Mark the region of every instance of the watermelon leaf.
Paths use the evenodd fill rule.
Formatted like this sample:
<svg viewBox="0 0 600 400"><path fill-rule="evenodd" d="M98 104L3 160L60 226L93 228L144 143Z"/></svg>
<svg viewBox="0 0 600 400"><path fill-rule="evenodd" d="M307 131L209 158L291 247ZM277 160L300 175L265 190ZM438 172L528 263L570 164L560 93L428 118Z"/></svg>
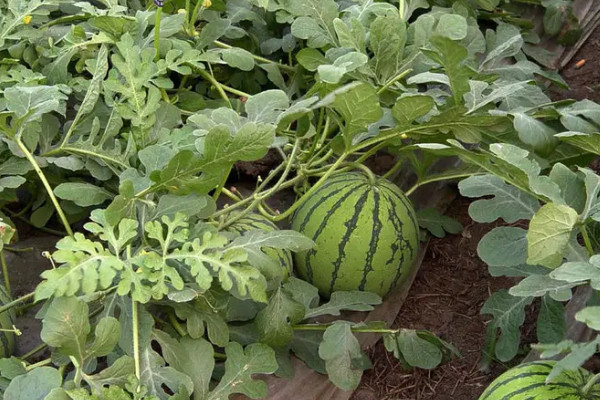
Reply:
<svg viewBox="0 0 600 400"><path fill-rule="evenodd" d="M478 245L477 250L478 256L491 267L503 266L512 267L526 264L527 251L526 230L516 227L497 227L492 230L482 237Z"/></svg>
<svg viewBox="0 0 600 400"><path fill-rule="evenodd" d="M92 358L102 357L111 353L121 338L121 329L118 321L112 317L103 317L95 327L94 340L89 343L88 336L91 330L88 314L88 307L86 303L74 297L60 297L54 299L44 316L41 336L45 343L57 349L60 354L75 358L79 366L83 366L86 361Z"/></svg>
<svg viewBox="0 0 600 400"><path fill-rule="evenodd" d="M125 386L129 381L134 371L134 361L132 357L128 356L122 356L115 361L107 368L94 375L86 375L85 379L92 389L92 392L97 393L101 393L105 385L120 385Z"/></svg>
<svg viewBox="0 0 600 400"><path fill-rule="evenodd" d="M569 301L572 295L571 289L581 283L571 283L553 279L547 275L539 275L535 274L527 277L511 288L510 288L509 293L514 296L521 297L541 297L547 294L554 299L558 301Z"/></svg>
<svg viewBox="0 0 600 400"><path fill-rule="evenodd" d="M55 389L60 388L62 381L62 377L60 373L57 369L49 367L42 367L29 371L27 374L18 376L11 381L4 393L4 398L8 400L20 400L43 399Z"/></svg>
<svg viewBox="0 0 600 400"><path fill-rule="evenodd" d="M396 13L390 13L386 15L378 17L371 23L370 30L370 49L373 51L374 55L371 65L377 76L379 82L383 85L399 73L402 68L403 57L407 36L406 22Z"/></svg>
<svg viewBox="0 0 600 400"><path fill-rule="evenodd" d="M303 305L294 300L280 287L270 298L266 307L258 312L255 321L259 334L259 338L261 342L275 348L279 348L287 345L292 339L294 335L294 331L292 326L303 320L305 315L305 309Z"/></svg>
<svg viewBox="0 0 600 400"><path fill-rule="evenodd" d="M557 343L564 339L567 329L565 317L565 308L563 304L546 295L542 299L537 321L537 338L540 343Z"/></svg>
<svg viewBox="0 0 600 400"><path fill-rule="evenodd" d="M531 221L527 235L528 247L528 255L527 262L530 264L539 264L551 268L557 268L561 263L571 235L578 218L577 212L568 206L549 203L542 207L535 215Z"/></svg>
<svg viewBox="0 0 600 400"><path fill-rule="evenodd" d="M461 232L463 228L462 224L453 218L441 214L436 209L432 208L420 210L417 213L418 222L420 227L427 230L436 237L441 238L445 237L446 233L453 234L457 234Z"/></svg>
<svg viewBox="0 0 600 400"><path fill-rule="evenodd" d="M85 358L86 339L91 330L88 316L88 307L86 303L74 297L60 297L55 299L44 316L41 336L42 340L47 344L58 349L61 354L76 357L81 366Z"/></svg>
<svg viewBox="0 0 600 400"><path fill-rule="evenodd" d="M194 398L203 399L209 391L213 370L215 365L213 348L209 342L201 338L197 339L193 339L189 337L183 337L178 341L162 331L155 330L152 335L160 344L163 356L169 365L180 372L184 373L191 378L194 384Z"/></svg>
<svg viewBox="0 0 600 400"><path fill-rule="evenodd" d="M331 107L341 115L344 121L342 129L342 135L344 143L347 149L354 145L353 140L358 134L366 132L369 125L375 123L383 116L383 112L375 88L366 83L348 85L331 94L332 98ZM329 101L324 98L323 102Z"/></svg>
<svg viewBox="0 0 600 400"><path fill-rule="evenodd" d="M323 336L323 341L319 347L319 355L325 362L327 372L331 381L337 386L344 390L352 390L358 387L364 369L370 368L370 362L367 366L364 361L368 361L351 329L351 323L342 321L337 321L328 327Z"/></svg>
<svg viewBox="0 0 600 400"><path fill-rule="evenodd" d="M587 281L589 281L591 287L596 290L600 290L600 256L597 255L590 258L589 262L569 262L565 263L550 273L551 278L564 281L571 283L581 284Z"/></svg>
<svg viewBox="0 0 600 400"><path fill-rule="evenodd" d="M251 344L244 349L239 343L231 342L225 349L227 357L225 364L225 373L220 382L206 397L207 400L217 400L229 398L230 394L240 393L252 398L262 398L266 396L267 392L267 386L264 381L251 378L253 374L270 374L275 372L278 368L275 356L275 352L269 347L260 343Z"/></svg>
<svg viewBox="0 0 600 400"><path fill-rule="evenodd" d="M525 307L531 304L534 298L529 297L514 297L504 290L495 293L486 301L481 310L480 314L489 314L493 316L493 320L490 323L492 327L488 333L494 337L485 339L492 344L496 336L500 333L496 343L494 352L497 358L501 361L507 361L513 358L517 353L520 340L520 328L525 320Z"/></svg>
<svg viewBox="0 0 600 400"><path fill-rule="evenodd" d="M172 367L165 365L165 361L158 353L148 346L140 350L141 370L141 384L145 386L149 394L157 397L162 400L169 398L164 389L167 388L173 393L177 392L180 386L184 386L187 392L190 393L194 390L194 384L190 377Z"/></svg>
<svg viewBox="0 0 600 400"><path fill-rule="evenodd" d="M482 175L480 176L472 176L460 182L459 187L460 192L463 196L474 198L492 196L494 197L474 201L469 206L469 214L475 221L485 223L494 221L500 217L509 224L521 219L530 219L536 212L539 208L538 200L532 196L514 187L507 184L499 177L492 175Z"/></svg>
<svg viewBox="0 0 600 400"><path fill-rule="evenodd" d="M318 307L307 310L305 315L305 319L312 318L324 315L340 315L341 310L362 311L369 311L373 309L373 306L381 304L381 298L376 294L368 292L354 291L340 291L332 293L330 301Z"/></svg>
<svg viewBox="0 0 600 400"><path fill-rule="evenodd" d="M211 343L224 348L229 342L229 328L223 317L223 313L218 309L222 306L215 301L211 304L208 300L206 294L198 297L195 302L189 302L179 303L173 306L177 317L186 321L187 331L190 336L195 339L200 339L206 334Z"/></svg>
<svg viewBox="0 0 600 400"><path fill-rule="evenodd" d="M580 322L584 323L592 329L597 330L595 331L600 331L600 306L590 306L592 307L587 307L581 310L575 315L575 319Z"/></svg>
<svg viewBox="0 0 600 400"><path fill-rule="evenodd" d="M439 345L428 340L421 338L417 331L409 329L402 329L397 333L384 335L384 343L387 350L393 353L396 358L406 361L411 366L426 369L432 369L438 366L442 361L443 357L443 353Z"/></svg>
<svg viewBox="0 0 600 400"><path fill-rule="evenodd" d="M287 282L283 284L284 289L288 292L293 299L304 306L307 311L313 308L318 305L319 299L318 288L305 281L299 279L294 277L290 277Z"/></svg>
<svg viewBox="0 0 600 400"><path fill-rule="evenodd" d="M550 382L560 375L563 370L576 370L582 366L584 362L594 355L598 351L598 347L600 343L600 338L596 338L595 340L585 343L562 342L558 344L558 348L561 348L562 353L568 352L568 354L557 362L552 371L545 381ZM554 350L550 347L551 352Z"/></svg>

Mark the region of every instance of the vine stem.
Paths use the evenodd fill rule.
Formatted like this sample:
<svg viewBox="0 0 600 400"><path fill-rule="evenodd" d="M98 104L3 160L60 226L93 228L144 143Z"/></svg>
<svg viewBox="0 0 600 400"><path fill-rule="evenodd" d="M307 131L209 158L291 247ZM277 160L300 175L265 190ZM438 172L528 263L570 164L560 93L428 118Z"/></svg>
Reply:
<svg viewBox="0 0 600 400"><path fill-rule="evenodd" d="M191 0L186 0L185 6L186 14L186 21L187 27L186 27L190 36L193 36L193 34L195 30L194 26L191 22Z"/></svg>
<svg viewBox="0 0 600 400"><path fill-rule="evenodd" d="M294 73L296 72L296 68L289 66L285 64L279 63L269 59L259 56L253 54L252 57L256 60L262 62L276 65L278 67L283 70ZM213 42L215 45L224 49L230 49L234 47L224 43L217 40Z"/></svg>
<svg viewBox="0 0 600 400"><path fill-rule="evenodd" d="M248 214L258 205L266 198L268 197L278 190L280 186L284 183L291 170L293 164L297 156L298 151L300 143L300 139L296 139L292 152L286 164L285 170L283 172L280 178L273 188L267 190L264 194L260 195L255 195L251 204L247 209L240 213L236 215L232 218L224 222L220 227L221 230L226 227L231 225ZM278 218L277 216L272 219Z"/></svg>
<svg viewBox="0 0 600 400"><path fill-rule="evenodd" d="M408 69L403 71L398 74L377 91L377 94L380 95L392 86L392 85L400 80L409 74L413 71L412 69ZM401 5L403 2L403 0L401 0Z"/></svg>
<svg viewBox="0 0 600 400"><path fill-rule="evenodd" d="M217 186L213 195L213 198L216 202L224 189L232 169L231 166L223 176L223 178L219 186Z"/></svg>
<svg viewBox="0 0 600 400"><path fill-rule="evenodd" d="M65 214L60 205L46 177L33 156L19 138L16 142L18 146L32 166L38 175L47 192L48 195L54 206L65 229L69 236L73 236L73 232L67 219Z"/></svg>
<svg viewBox="0 0 600 400"><path fill-rule="evenodd" d="M228 214L237 209L250 203L254 200L254 197L248 197L226 208L220 210L213 214L212 218L216 219L223 216L223 215ZM254 192L259 193L259 196L265 192L261 192L266 186L273 178L275 176L284 169L285 165L282 163L269 173L269 174L258 186Z"/></svg>
<svg viewBox="0 0 600 400"><path fill-rule="evenodd" d="M181 337L187 336L187 332L186 331L180 323L175 315L171 311L168 315L170 323L177 332Z"/></svg>
<svg viewBox="0 0 600 400"><path fill-rule="evenodd" d="M204 1L202 0L197 0L197 2L190 16L189 21L190 26L189 27L190 31L189 33L193 36L194 36L195 28L195 24L200 14L200 13L204 8Z"/></svg>
<svg viewBox="0 0 600 400"><path fill-rule="evenodd" d="M584 241L585 246L590 256L594 256L594 252L592 244L587 230L584 224L580 228L581 233Z"/></svg>
<svg viewBox="0 0 600 400"><path fill-rule="evenodd" d="M586 383L586 384L582 390L583 392L583 396L587 396L592 389L595 384L600 380L600 373L595 375Z"/></svg>
<svg viewBox="0 0 600 400"><path fill-rule="evenodd" d="M138 381L137 392L140 393L141 391L141 369L140 364L139 341L138 303L132 299L132 317L133 349L134 355L135 375Z"/></svg>
<svg viewBox="0 0 600 400"><path fill-rule="evenodd" d="M32 364L26 367L26 371L30 371L36 368L48 365L50 365L52 361L49 357L49 359L46 359L34 364Z"/></svg>
<svg viewBox="0 0 600 400"><path fill-rule="evenodd" d="M387 179L393 176L400 168L404 163L406 161L405 159L401 157L395 164L392 168L387 171L382 177L383 179Z"/></svg>
<svg viewBox="0 0 600 400"><path fill-rule="evenodd" d="M343 153L329 169L308 191L290 207L286 211L272 220L276 221L280 221L285 219L292 215L295 210L299 207L313 194L323 185L326 180L334 174L339 166L343 164L344 160L348 157L348 153Z"/></svg>
<svg viewBox="0 0 600 400"><path fill-rule="evenodd" d="M5 287L10 297L11 289L9 275L8 269L5 256L4 250L0 250L0 261L2 268L2 272L4 280Z"/></svg>
<svg viewBox="0 0 600 400"><path fill-rule="evenodd" d="M46 349L49 346L45 343L42 343L42 344L35 348L31 350L27 353L19 358L22 360L25 360L42 351Z"/></svg>
<svg viewBox="0 0 600 400"><path fill-rule="evenodd" d="M33 247L23 248L18 248L6 246L3 249L9 252L16 253L22 253L29 252L34 250Z"/></svg>
<svg viewBox="0 0 600 400"><path fill-rule="evenodd" d="M224 187L222 187L221 192L231 199L237 202L242 201L242 198L241 198L231 191Z"/></svg>
<svg viewBox="0 0 600 400"><path fill-rule="evenodd" d="M159 61L160 57L159 49L160 43L160 29L162 13L162 7L158 5L155 17L154 39L155 57L155 62Z"/></svg>
<svg viewBox="0 0 600 400"><path fill-rule="evenodd" d="M53 235L61 237L68 235L68 233L44 227L39 227L35 226L26 218L20 215L13 214L10 210L6 209L2 209L12 218L16 218L24 223L33 227L37 230L43 232Z"/></svg>
<svg viewBox="0 0 600 400"><path fill-rule="evenodd" d="M11 309L19 304L23 302L25 302L31 299L35 296L35 292L33 292L18 298L8 303L1 307L0 308L0 314L1 314L6 311Z"/></svg>
<svg viewBox="0 0 600 400"><path fill-rule="evenodd" d="M292 329L296 331L323 331L334 324L305 324L301 325L293 325ZM370 333L393 334L397 333L401 330L397 329L377 329L361 327L351 327L352 332L359 333Z"/></svg>
<svg viewBox="0 0 600 400"><path fill-rule="evenodd" d="M458 174L440 176L422 180L416 183L408 190L405 193L406 196L409 196L415 192L419 187L432 183L442 181L451 180L469 177L474 175L478 175L481 173L456 173Z"/></svg>
<svg viewBox="0 0 600 400"><path fill-rule="evenodd" d="M203 69L197 69L197 72L214 86L219 93L221 97L225 100L229 107L229 108L233 108L233 107L229 98L225 92L223 88L223 85L218 82L214 77Z"/></svg>

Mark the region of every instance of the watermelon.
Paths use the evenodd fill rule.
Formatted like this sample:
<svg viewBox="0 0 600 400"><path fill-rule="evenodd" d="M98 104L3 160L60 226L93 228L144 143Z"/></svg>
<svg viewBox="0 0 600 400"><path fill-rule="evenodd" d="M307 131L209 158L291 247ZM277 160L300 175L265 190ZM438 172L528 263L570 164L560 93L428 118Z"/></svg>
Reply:
<svg viewBox="0 0 600 400"><path fill-rule="evenodd" d="M13 354L15 343L15 334L11 332L0 331L0 357L9 357ZM8 330L11 330L15 324L16 316L13 308L0 314L0 328ZM0 307L12 301L8 293L3 285L0 285Z"/></svg>
<svg viewBox="0 0 600 400"><path fill-rule="evenodd" d="M564 371L547 385L545 381L556 363L555 361L537 361L520 365L507 371L494 380L478 400L526 400L530 399L551 400L591 400L600 399L600 383L593 386L587 395L583 395L582 390L593 374L582 368L576 371Z"/></svg>
<svg viewBox="0 0 600 400"><path fill-rule="evenodd" d="M312 239L317 246L312 250L296 253L294 257L297 275L317 287L322 296L327 297L334 291L356 290L373 292L385 296L408 276L413 268L419 244L418 227L415 212L409 200L397 186L385 179L375 179L361 172L341 173L329 179L299 207L293 218L292 228Z"/></svg>
<svg viewBox="0 0 600 400"><path fill-rule="evenodd" d="M281 282L286 280L292 273L293 267L292 255L290 251L272 248L263 248L262 251L274 261L273 265L263 265L260 269L263 274L267 279L267 281L277 285ZM227 231L242 235L247 231L258 230L262 230L271 232L279 229L276 225L265 217L259 214L252 213L238 220L227 228Z"/></svg>

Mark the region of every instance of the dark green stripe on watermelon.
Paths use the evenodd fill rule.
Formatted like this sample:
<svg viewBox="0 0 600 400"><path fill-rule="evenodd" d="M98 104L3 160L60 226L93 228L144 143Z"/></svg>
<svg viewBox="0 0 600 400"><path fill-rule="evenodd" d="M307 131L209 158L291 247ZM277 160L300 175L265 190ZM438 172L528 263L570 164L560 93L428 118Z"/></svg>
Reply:
<svg viewBox="0 0 600 400"><path fill-rule="evenodd" d="M381 232L382 226L379 213L380 213L380 196L379 191L373 191L374 206L373 211L373 235L371 235L371 239L369 245L369 247L366 258L365 267L362 279L358 289L364 292L367 281L368 274L373 270L373 258L377 250L378 239L379 237L378 232Z"/></svg>
<svg viewBox="0 0 600 400"><path fill-rule="evenodd" d="M298 208L292 222L292 228L311 238L317 244L315 249L295 254L296 270L299 276L318 287L321 294L326 297L336 290L361 290L374 292L384 296L413 268L418 242L418 230L413 208L398 188L388 181L381 179L374 183L363 173L343 173L330 179Z"/></svg>
<svg viewBox="0 0 600 400"><path fill-rule="evenodd" d="M334 214L337 211L344 206L344 202L352 195L352 187L350 188L344 188L332 191L332 193L325 196L320 200L324 202L340 193L341 196L326 213L312 238L314 241L318 240L320 236L328 226L330 219ZM316 250L308 250L305 257L306 271L307 278L309 282L313 280L313 270L311 264L311 257L314 257ZM311 217L316 210L316 208L322 206L322 202L317 201L316 207L311 208L306 218L303 223L304 227L299 228L300 233L312 219ZM347 193L342 193L343 190Z"/></svg>
<svg viewBox="0 0 600 400"><path fill-rule="evenodd" d="M354 206L354 213L350 219L345 224L345 233L338 247L338 256L333 265L334 268L329 290L330 293L334 291L334 287L338 277L339 272L343 262L346 257L346 252L345 250L351 235L357 227L358 220L364 205L370 193L365 191ZM377 235L373 234L372 237ZM368 267L366 264L365 269Z"/></svg>

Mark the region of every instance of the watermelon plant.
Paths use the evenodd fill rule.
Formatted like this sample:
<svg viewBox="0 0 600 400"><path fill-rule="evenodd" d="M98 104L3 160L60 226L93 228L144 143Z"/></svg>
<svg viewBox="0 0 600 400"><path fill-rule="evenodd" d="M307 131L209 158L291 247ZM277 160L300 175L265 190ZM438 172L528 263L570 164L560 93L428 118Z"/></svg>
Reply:
<svg viewBox="0 0 600 400"><path fill-rule="evenodd" d="M546 82L564 86L561 77L533 62L534 34L510 23L510 16L495 9L499 2L436 1L293 0L103 0L83 2L56 0L0 0L0 250L6 287L11 288L3 253L14 235L15 221L61 237L35 291L0 306L0 315L8 316L16 305L31 301L41 304L42 340L52 357L31 363L34 353L0 360L0 386L4 399L226 399L235 393L258 399L266 395L266 385L255 374L293 375L292 353L344 390L354 389L370 364L355 335L381 333L387 349L408 366L433 368L457 352L453 347L427 331L389 328L379 322L357 323L338 318L342 311L369 311L410 272L418 244L417 224L439 235L454 228L431 219L431 212L416 214L406 196L388 180L408 165L418 178L406 195L431 182L460 178L499 180L523 192L534 214L534 200L552 203L572 220L576 219L541 171L557 164L563 184L579 182L566 172L587 154L580 141L595 140L591 126L596 115L591 103L552 103L544 91ZM254 192L245 195L227 186L237 163L257 161L270 152L279 156L281 163L257 180ZM382 177L376 177L363 163L383 149L398 155L397 163ZM436 174L433 164L443 155L461 156L466 165ZM295 201L285 209L273 209L267 201L285 191L295 193ZM3 348L9 352L15 321L2 318ZM297 272L306 281L290 276L291 252L295 252ZM274 224L291 220L297 230L279 230ZM517 145L532 151L532 158L517 149ZM559 123L569 131L555 136ZM217 200L225 198L229 204L217 208Z"/></svg>

